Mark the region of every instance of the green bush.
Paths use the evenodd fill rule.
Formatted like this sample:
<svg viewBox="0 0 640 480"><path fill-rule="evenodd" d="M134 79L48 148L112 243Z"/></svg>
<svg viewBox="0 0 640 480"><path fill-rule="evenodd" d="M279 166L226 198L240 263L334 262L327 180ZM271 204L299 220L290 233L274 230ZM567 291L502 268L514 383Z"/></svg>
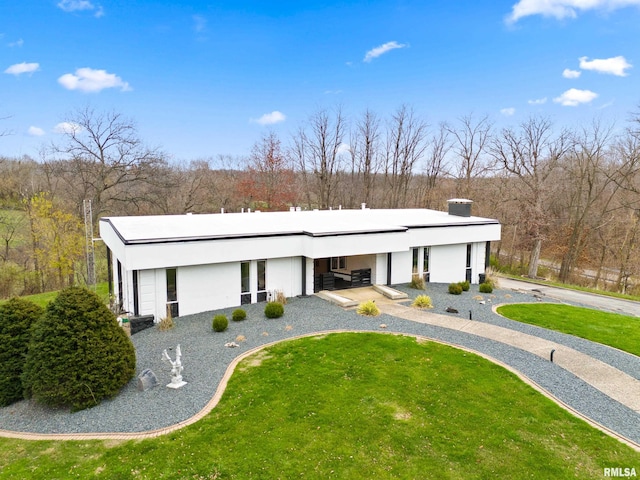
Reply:
<svg viewBox="0 0 640 480"><path fill-rule="evenodd" d="M491 284L484 282L486 283L481 283L479 286L479 292L484 293L491 293L493 292L493 288Z"/></svg>
<svg viewBox="0 0 640 480"><path fill-rule="evenodd" d="M425 290L425 283L423 278L417 275L413 275L412 278L411 282L409 283L409 287L413 289L424 290Z"/></svg>
<svg viewBox="0 0 640 480"><path fill-rule="evenodd" d="M282 317L284 313L284 307L282 303L276 301L272 301L267 303L265 307L264 313L266 317L272 319Z"/></svg>
<svg viewBox="0 0 640 480"><path fill-rule="evenodd" d="M225 314L218 314L213 317L212 324L212 329L216 332L222 332L226 330L228 326L228 320Z"/></svg>
<svg viewBox="0 0 640 480"><path fill-rule="evenodd" d="M357 309L357 313L361 315L370 316L377 316L381 313L379 309L373 300L369 300L360 304Z"/></svg>
<svg viewBox="0 0 640 480"><path fill-rule="evenodd" d="M412 306L418 308L433 308L433 305L430 297L426 295L418 295L414 300L412 303Z"/></svg>
<svg viewBox="0 0 640 480"><path fill-rule="evenodd" d="M247 315L245 310L239 308L239 309L234 310L232 313L232 320L235 321L240 321L245 320Z"/></svg>
<svg viewBox="0 0 640 480"><path fill-rule="evenodd" d="M74 411L97 405L102 399L114 396L134 377L136 364L135 349L130 339L119 325L115 316L94 292L80 287L71 287L61 291L47 307L45 312L32 326L29 347L22 379L26 396L48 405L57 406L70 406Z"/></svg>
<svg viewBox="0 0 640 480"><path fill-rule="evenodd" d="M42 314L44 310L34 303L25 299L13 298L0 306L0 406L5 406L23 399L23 388L21 378L28 349L30 327Z"/></svg>
<svg viewBox="0 0 640 480"><path fill-rule="evenodd" d="M466 281L460 282L459 283L460 287L461 285L462 291L469 291L470 287L470 282L465 280Z"/></svg>
<svg viewBox="0 0 640 480"><path fill-rule="evenodd" d="M462 287L459 283L450 283L448 287L448 291L450 294L459 295L463 292Z"/></svg>

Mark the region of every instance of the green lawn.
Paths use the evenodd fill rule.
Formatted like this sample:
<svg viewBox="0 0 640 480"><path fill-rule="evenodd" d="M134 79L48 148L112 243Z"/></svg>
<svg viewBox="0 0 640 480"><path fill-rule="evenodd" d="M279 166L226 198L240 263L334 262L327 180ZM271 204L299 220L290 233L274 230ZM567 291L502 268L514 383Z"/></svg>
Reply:
<svg viewBox="0 0 640 480"><path fill-rule="evenodd" d="M603 478L604 467L640 467L640 454L575 418L504 369L480 357L435 343L419 343L413 338L371 333L367 334L339 334L282 342L243 361L235 372L219 405L204 420L163 437L141 441L28 442L0 438L0 478L53 479L57 478L160 479L333 479L459 479L532 478L536 479ZM168 390L166 409L172 408Z"/></svg>
<svg viewBox="0 0 640 480"><path fill-rule="evenodd" d="M52 291L38 294L28 295L21 298L24 298L30 300L35 303L44 308L58 295L58 291ZM103 282L96 285L96 293L107 302L109 294L108 293L108 282ZM0 304L5 302L8 300L0 300Z"/></svg>
<svg viewBox="0 0 640 480"><path fill-rule="evenodd" d="M640 318L590 309L565 305L540 303L542 304L517 304L503 305L497 309L498 313L508 318L573 335L596 342L611 346L630 353L640 356Z"/></svg>

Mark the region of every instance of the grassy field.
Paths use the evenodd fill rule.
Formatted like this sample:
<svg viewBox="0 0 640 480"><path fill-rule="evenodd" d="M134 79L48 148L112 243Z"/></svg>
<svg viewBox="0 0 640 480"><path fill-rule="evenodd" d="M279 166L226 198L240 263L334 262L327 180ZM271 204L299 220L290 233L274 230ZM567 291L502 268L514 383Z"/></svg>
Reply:
<svg viewBox="0 0 640 480"><path fill-rule="evenodd" d="M539 303L541 304L519 304L503 305L497 309L498 313L508 318L573 335L596 342L611 346L630 353L640 356L640 319L635 317L584 308L565 305Z"/></svg>
<svg viewBox="0 0 640 480"><path fill-rule="evenodd" d="M339 334L282 342L247 359L237 368L219 405L200 422L169 435L142 441L29 442L0 438L0 478L59 479L73 478L148 479L283 479L299 478L328 479L458 479L531 478L535 479L602 478L604 467L640 467L640 454L577 419L502 368L478 356L433 343L421 343L410 337L373 334Z"/></svg>
<svg viewBox="0 0 640 480"><path fill-rule="evenodd" d="M39 305L45 309L49 302L53 300L57 295L59 291L53 291L37 294L29 295L22 297L31 301ZM96 285L96 293L107 302L109 297L108 290L108 282L103 282ZM0 304L5 302L8 300L0 300Z"/></svg>

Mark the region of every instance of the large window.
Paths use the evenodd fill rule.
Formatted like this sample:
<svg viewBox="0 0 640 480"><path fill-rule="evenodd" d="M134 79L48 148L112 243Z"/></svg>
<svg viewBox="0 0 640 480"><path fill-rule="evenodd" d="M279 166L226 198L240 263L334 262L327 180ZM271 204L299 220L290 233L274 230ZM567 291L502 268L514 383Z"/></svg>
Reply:
<svg viewBox="0 0 640 480"><path fill-rule="evenodd" d="M412 274L414 275L418 275L419 271L418 272L419 256L419 248L413 248L412 251Z"/></svg>
<svg viewBox="0 0 640 480"><path fill-rule="evenodd" d="M241 305L250 304L251 302L250 277L250 262L241 262Z"/></svg>
<svg viewBox="0 0 640 480"><path fill-rule="evenodd" d="M331 260L331 269L334 270L342 269L346 269L346 259L345 255L340 257L332 257Z"/></svg>
<svg viewBox="0 0 640 480"><path fill-rule="evenodd" d="M167 314L174 318L179 316L178 300L177 291L177 268L170 268L166 270L166 278L167 310Z"/></svg>
<svg viewBox="0 0 640 480"><path fill-rule="evenodd" d="M423 261L423 278L425 282L429 282L430 280L430 269L429 265L430 261L430 247L424 247L423 252L424 250Z"/></svg>
<svg viewBox="0 0 640 480"><path fill-rule="evenodd" d="M267 300L266 281L266 260L258 260L257 263L257 301L262 302Z"/></svg>
<svg viewBox="0 0 640 480"><path fill-rule="evenodd" d="M472 278L472 265L471 267L472 259L472 246L471 244L467 244L466 255L466 281L470 282L471 284Z"/></svg>

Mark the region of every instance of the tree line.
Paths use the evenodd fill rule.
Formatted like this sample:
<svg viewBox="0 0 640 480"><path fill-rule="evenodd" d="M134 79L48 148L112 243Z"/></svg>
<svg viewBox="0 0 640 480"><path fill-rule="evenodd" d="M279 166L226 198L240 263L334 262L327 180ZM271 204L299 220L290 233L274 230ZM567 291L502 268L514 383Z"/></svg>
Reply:
<svg viewBox="0 0 640 480"><path fill-rule="evenodd" d="M268 211L298 206L304 209L357 208L363 203L372 208L445 208L448 198L462 197L474 200L473 214L499 219L503 226L502 241L494 245L495 256L504 267L536 276L542 271L541 258L557 263L559 279L564 282L575 280L578 273L589 271L591 285L629 292L640 267L638 246L640 210L640 114L634 114L621 126L595 120L573 129L556 125L548 117L533 116L516 125L498 129L488 116L465 115L452 122L430 123L410 106L404 105L384 117L370 110L349 118L341 107L315 111L285 139L270 131L257 140L246 156L218 156L190 161L176 161L160 149L148 147L138 134L134 121L117 112L103 112L86 107L70 114L61 141L43 147L37 158L0 158L0 297L61 288L86 281L85 226L83 222L83 200L91 200L93 226L101 216L233 212L248 209ZM104 278L104 260L99 263L99 277Z"/></svg>

